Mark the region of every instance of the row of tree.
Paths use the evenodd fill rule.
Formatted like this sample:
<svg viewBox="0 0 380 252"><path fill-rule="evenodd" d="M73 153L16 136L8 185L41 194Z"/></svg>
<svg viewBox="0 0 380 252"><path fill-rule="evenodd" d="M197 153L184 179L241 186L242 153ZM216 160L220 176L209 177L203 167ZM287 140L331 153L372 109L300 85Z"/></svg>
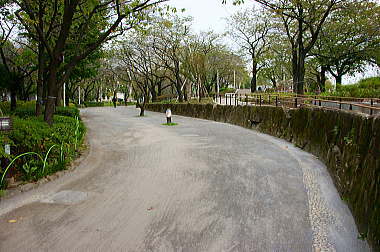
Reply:
<svg viewBox="0 0 380 252"><path fill-rule="evenodd" d="M158 15L151 18L149 23L143 30L127 33L115 42L106 65L124 86L129 83L143 113L145 102L173 97L181 102L195 97L199 99L213 95L220 89L230 87L236 87L240 84L244 85L249 79L244 58L234 53L222 43L221 36L212 32L203 32L195 35L191 30L191 18L181 18L174 14L163 17Z"/></svg>
<svg viewBox="0 0 380 252"><path fill-rule="evenodd" d="M129 30L142 26L147 22L149 14L153 10L164 11L157 6L166 0L69 0L57 0L53 1L37 0L33 1L25 0L0 0L1 15L1 27L0 38L1 70L3 74L1 83L11 91L14 108L16 94L22 87L28 91L28 84L35 82L37 95L36 114L40 116L44 104L44 118L50 125L53 121L54 107L60 103L63 84L69 81L71 77L74 82L83 77L83 72L91 75L98 67L102 47L105 43Z"/></svg>
<svg viewBox="0 0 380 252"><path fill-rule="evenodd" d="M252 65L252 92L256 91L257 79L270 82L276 87L279 82L286 80L292 80L294 92L302 94L306 88L306 84L312 85L321 91L325 91L326 72L334 77L338 88L342 83L343 76L363 70L367 64L374 64L379 66L380 38L380 7L377 2L368 0L317 0L313 1L303 0L253 0L260 4L262 8L241 11L228 18L230 36L236 41L244 55L249 58ZM244 1L234 1L238 4Z"/></svg>

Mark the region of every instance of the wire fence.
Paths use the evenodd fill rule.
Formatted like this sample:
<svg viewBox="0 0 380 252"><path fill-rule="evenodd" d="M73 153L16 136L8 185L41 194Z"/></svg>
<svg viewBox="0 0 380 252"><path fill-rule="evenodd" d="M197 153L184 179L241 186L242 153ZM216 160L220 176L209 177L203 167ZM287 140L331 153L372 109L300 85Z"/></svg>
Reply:
<svg viewBox="0 0 380 252"><path fill-rule="evenodd" d="M230 93L224 95L214 96L214 102L222 105L241 106L271 106L292 108L309 107L324 107L363 113L371 115L380 114L380 99L376 98L362 98L344 97L322 96L303 95L291 94L258 94L242 95Z"/></svg>

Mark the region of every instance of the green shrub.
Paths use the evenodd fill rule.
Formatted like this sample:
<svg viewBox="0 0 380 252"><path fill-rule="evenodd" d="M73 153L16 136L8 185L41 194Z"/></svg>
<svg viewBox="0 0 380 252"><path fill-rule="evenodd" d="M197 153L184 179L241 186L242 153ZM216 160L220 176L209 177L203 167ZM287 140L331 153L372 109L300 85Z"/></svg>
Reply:
<svg viewBox="0 0 380 252"><path fill-rule="evenodd" d="M13 115L18 117L23 118L35 117L35 102L24 102L20 101L22 102L18 102L15 111L11 112L10 109L10 103L8 102L4 102L0 103L0 109L2 109L3 113L7 115ZM55 115L59 115L73 117L73 118L78 117L79 117L80 113L78 109L75 107L70 106L68 107L57 107L56 110Z"/></svg>
<svg viewBox="0 0 380 252"><path fill-rule="evenodd" d="M219 94L221 95L225 95L227 93L235 93L236 90L232 88L221 88Z"/></svg>
<svg viewBox="0 0 380 252"><path fill-rule="evenodd" d="M56 110L56 115L66 116L74 118L76 117L80 117L80 112L78 108L69 106L71 107L57 107Z"/></svg>
<svg viewBox="0 0 380 252"><path fill-rule="evenodd" d="M13 130L7 133L0 133L0 142L1 146L0 157L3 160L10 160L21 154L29 152L34 152L43 157L49 154L48 159L48 164L42 170L43 163L37 155L23 157L17 160L8 172L18 179L30 180L34 180L63 169L66 167L66 163L76 156L77 147L82 143L85 132L85 128L82 122L72 117L55 115L52 127L43 121L43 117L32 117L25 119L13 116ZM3 147L5 143L11 144L11 155L5 155ZM0 171L0 177L5 172L4 167ZM51 149L50 153L47 152Z"/></svg>
<svg viewBox="0 0 380 252"><path fill-rule="evenodd" d="M355 84L349 85L344 85L339 88L340 89L330 93L328 92L323 93L322 95L327 96L351 97L362 98L380 98L380 77L373 77L371 78L367 78L362 80Z"/></svg>
<svg viewBox="0 0 380 252"><path fill-rule="evenodd" d="M86 102L83 104L87 107L104 107L104 103L102 102Z"/></svg>

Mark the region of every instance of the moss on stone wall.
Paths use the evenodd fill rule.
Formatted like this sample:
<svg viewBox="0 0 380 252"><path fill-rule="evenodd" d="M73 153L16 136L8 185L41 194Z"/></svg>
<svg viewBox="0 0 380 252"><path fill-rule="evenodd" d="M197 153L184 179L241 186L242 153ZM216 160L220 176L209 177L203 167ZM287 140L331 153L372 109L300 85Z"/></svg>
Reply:
<svg viewBox="0 0 380 252"><path fill-rule="evenodd" d="M319 157L326 165L342 198L348 203L358 226L359 231L366 236L369 242L375 250L380 250L380 116L370 116L331 109L316 108L285 109L280 107L264 106L260 107L207 105L197 104L149 104L146 109L158 112L164 112L169 106L174 114L229 123L248 128L255 128L264 133L288 140L297 146ZM258 122L257 126L253 126L251 121Z"/></svg>

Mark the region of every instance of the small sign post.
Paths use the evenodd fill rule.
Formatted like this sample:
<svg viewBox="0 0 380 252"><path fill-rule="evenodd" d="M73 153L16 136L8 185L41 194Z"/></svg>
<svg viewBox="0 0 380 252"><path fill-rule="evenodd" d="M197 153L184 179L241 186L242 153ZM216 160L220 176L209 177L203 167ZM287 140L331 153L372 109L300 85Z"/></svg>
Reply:
<svg viewBox="0 0 380 252"><path fill-rule="evenodd" d="M10 117L0 117L0 131L2 132L6 132L12 130L12 121ZM11 151L10 149L10 145L9 144L5 144L4 146L4 150L5 154L10 155Z"/></svg>
<svg viewBox="0 0 380 252"><path fill-rule="evenodd" d="M12 121L10 117L0 117L0 131L10 131L12 128Z"/></svg>

